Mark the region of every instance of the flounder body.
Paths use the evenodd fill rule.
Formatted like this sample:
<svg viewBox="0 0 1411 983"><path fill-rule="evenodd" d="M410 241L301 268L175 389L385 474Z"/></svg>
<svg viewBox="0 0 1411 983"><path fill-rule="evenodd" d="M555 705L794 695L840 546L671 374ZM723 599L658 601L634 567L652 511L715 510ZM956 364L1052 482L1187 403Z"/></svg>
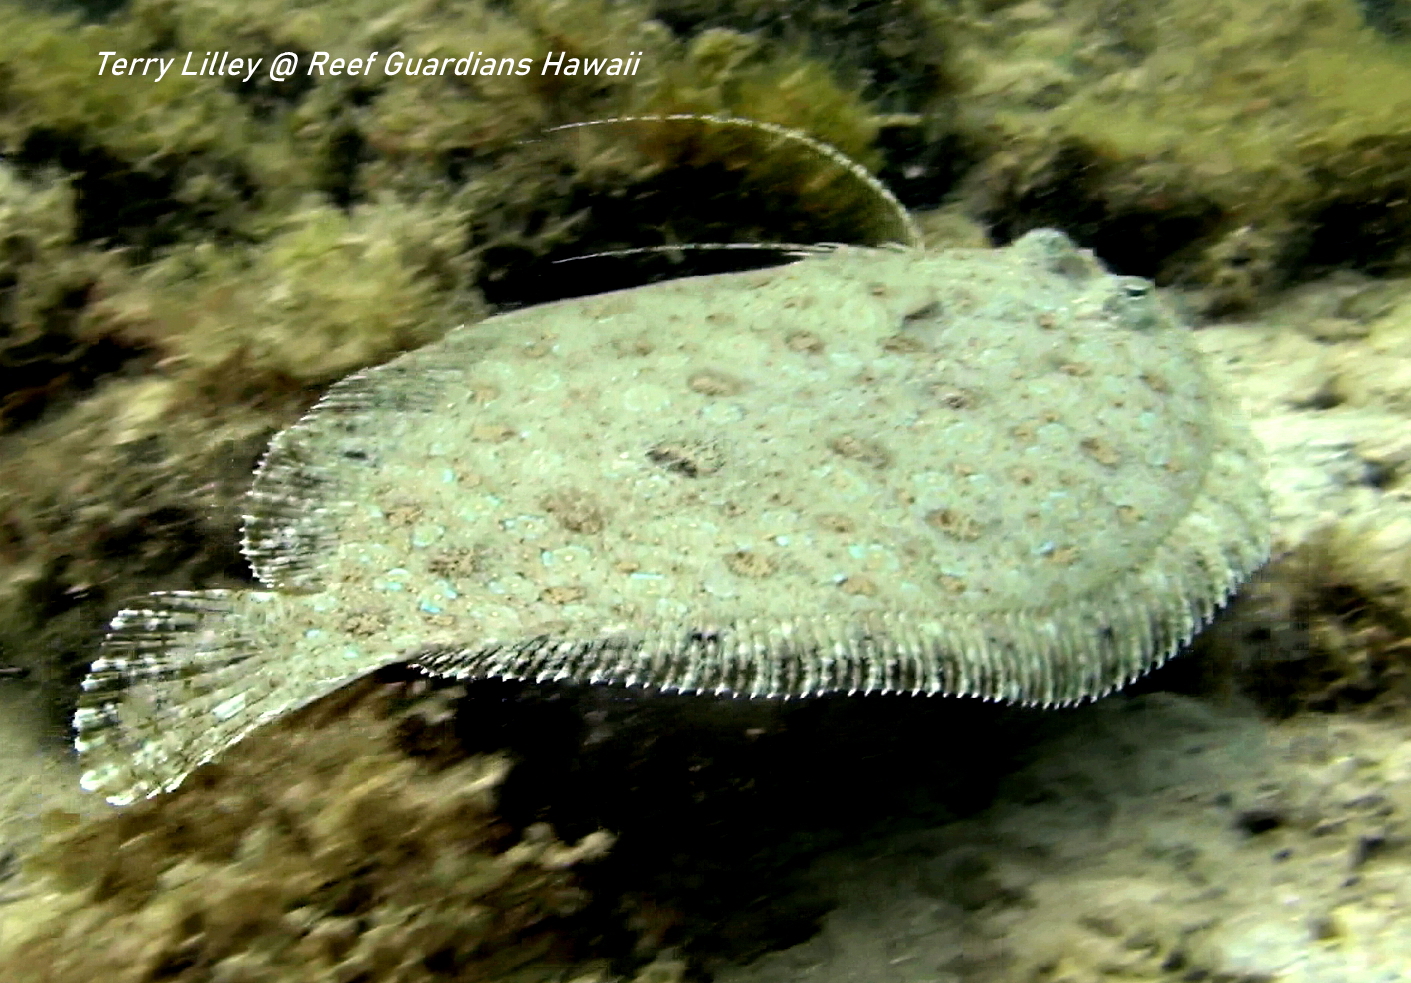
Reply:
<svg viewBox="0 0 1411 983"><path fill-rule="evenodd" d="M1229 398L1213 387L1188 336L1141 279L1112 276L1058 232L1036 231L1004 249L924 252L843 248L778 269L684 280L512 312L451 331L443 340L340 382L309 415L274 439L251 490L244 549L266 591L163 593L120 615L86 682L75 722L87 786L123 803L168 789L257 726L387 663L410 662L438 675L608 682L758 697L904 690L1055 706L1101 695L1152 669L1176 652L1268 554L1268 515L1254 443Z"/></svg>

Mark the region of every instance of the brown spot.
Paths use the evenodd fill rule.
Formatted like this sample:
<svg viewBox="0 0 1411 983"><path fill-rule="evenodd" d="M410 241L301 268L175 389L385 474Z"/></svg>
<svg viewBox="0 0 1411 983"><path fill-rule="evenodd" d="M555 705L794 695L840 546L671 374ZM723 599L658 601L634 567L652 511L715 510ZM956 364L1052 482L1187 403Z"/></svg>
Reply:
<svg viewBox="0 0 1411 983"><path fill-rule="evenodd" d="M628 560L619 560L614 565L614 569L618 572L624 574L631 574L640 570L640 563Z"/></svg>
<svg viewBox="0 0 1411 983"><path fill-rule="evenodd" d="M343 619L341 626L344 632L355 637L366 638L381 634L386 628L386 621L380 616L364 612L356 612L350 614Z"/></svg>
<svg viewBox="0 0 1411 983"><path fill-rule="evenodd" d="M948 592L957 594L962 593L966 590L967 585L963 579L950 575L942 575L936 577L936 582L940 587Z"/></svg>
<svg viewBox="0 0 1411 983"><path fill-rule="evenodd" d="M499 397L500 393L499 389L494 385L486 383L472 384L470 392L470 398L477 403L487 403Z"/></svg>
<svg viewBox="0 0 1411 983"><path fill-rule="evenodd" d="M824 350L825 346L821 337L812 331L798 330L788 334L785 339L786 347L795 352L811 354L821 354Z"/></svg>
<svg viewBox="0 0 1411 983"><path fill-rule="evenodd" d="M738 576L756 579L764 578L773 574L777 568L776 562L768 556L748 550L741 550L728 554L725 558L726 567Z"/></svg>
<svg viewBox="0 0 1411 983"><path fill-rule="evenodd" d="M1036 473L1031 469L1026 467L1017 467L1011 470L1011 477L1019 484L1025 486L1031 485L1035 481L1037 477Z"/></svg>
<svg viewBox="0 0 1411 983"><path fill-rule="evenodd" d="M581 600L586 596L586 592L582 587L574 586L552 586L545 589L541 594L541 600L555 604L566 604Z"/></svg>
<svg viewBox="0 0 1411 983"><path fill-rule="evenodd" d="M1092 371L1092 367L1086 363L1076 362L1070 362L1064 364L1060 367L1063 372L1071 376L1078 377L1085 377L1091 375Z"/></svg>
<svg viewBox="0 0 1411 983"><path fill-rule="evenodd" d="M455 626L456 622L455 616L443 613L436 614L424 614L424 620L428 623L437 627L449 628Z"/></svg>
<svg viewBox="0 0 1411 983"><path fill-rule="evenodd" d="M1036 322L1039 327L1046 330L1053 330L1057 325L1057 318L1055 314L1048 312L1037 315Z"/></svg>
<svg viewBox="0 0 1411 983"><path fill-rule="evenodd" d="M424 513L420 506L410 503L399 503L388 508L385 512L386 519L389 524L402 527L411 526L421 519Z"/></svg>
<svg viewBox="0 0 1411 983"><path fill-rule="evenodd" d="M1166 380L1162 377L1154 373L1148 372L1142 372L1139 377L1149 388L1158 393L1162 394L1166 394L1170 392L1170 387Z"/></svg>
<svg viewBox="0 0 1411 983"><path fill-rule="evenodd" d="M1068 546L1060 548L1054 550L1047 555L1047 560L1052 563L1064 566L1070 566L1076 561L1078 554L1078 550L1074 547Z"/></svg>
<svg viewBox="0 0 1411 983"><path fill-rule="evenodd" d="M1120 521L1129 524L1138 521L1141 517L1139 510L1132 506L1128 505L1122 505L1117 507L1117 514Z"/></svg>
<svg viewBox="0 0 1411 983"><path fill-rule="evenodd" d="M840 513L824 513L817 517L817 524L826 530L837 533L851 533L855 527L853 521L848 517Z"/></svg>
<svg viewBox="0 0 1411 983"><path fill-rule="evenodd" d="M876 583L869 577L860 574L849 576L839 584L840 589L846 594L858 596L874 596L878 589Z"/></svg>
<svg viewBox="0 0 1411 983"><path fill-rule="evenodd" d="M1101 437L1089 437L1081 441L1080 445L1087 453L1104 466L1115 466L1121 459L1120 455L1112 445Z"/></svg>
<svg viewBox="0 0 1411 983"><path fill-rule="evenodd" d="M715 370L706 369L694 372L687 379L688 387L698 393L709 396L736 396L746 388L743 381L726 373Z"/></svg>
<svg viewBox="0 0 1411 983"><path fill-rule="evenodd" d="M746 514L747 508L733 501L726 501L720 507L720 511L726 516L732 518L736 518Z"/></svg>
<svg viewBox="0 0 1411 983"><path fill-rule="evenodd" d="M870 294L875 297L883 297L888 295L889 291L885 284L878 283L874 283L869 285L868 289Z"/></svg>
<svg viewBox="0 0 1411 983"><path fill-rule="evenodd" d="M615 339L612 344L618 355L624 357L636 356L641 357L652 354L655 349L655 345L652 340L645 336L635 336L637 337Z"/></svg>
<svg viewBox="0 0 1411 983"><path fill-rule="evenodd" d="M517 435L513 428L503 424L484 423L476 425L471 428L470 435L474 440L498 443L506 441Z"/></svg>
<svg viewBox="0 0 1411 983"><path fill-rule="evenodd" d="M589 316L598 319L607 319L630 313L634 308L633 301L619 294L617 295L609 295L590 305L587 309Z"/></svg>
<svg viewBox="0 0 1411 983"><path fill-rule="evenodd" d="M439 552L430 557L427 564L428 571L436 576L452 579L467 577L483 571L485 567L485 559L483 551L466 547L454 547Z"/></svg>
<svg viewBox="0 0 1411 983"><path fill-rule="evenodd" d="M562 490L545 496L541 502L541 506L552 515L569 531L588 534L598 533L604 528L605 518L603 509L591 495L577 490Z"/></svg>
<svg viewBox="0 0 1411 983"><path fill-rule="evenodd" d="M892 455L883 445L876 441L846 434L833 438L827 445L833 452L843 457L880 469L888 467L892 461Z"/></svg>
<svg viewBox="0 0 1411 983"><path fill-rule="evenodd" d="M927 351L927 347L919 340L912 336L899 333L884 337L879 344L883 351L894 354L915 354Z"/></svg>
<svg viewBox="0 0 1411 983"><path fill-rule="evenodd" d="M980 537L981 529L979 523L972 518L953 509L947 508L931 510L923 517L926 523L939 531L953 538L966 541L974 541Z"/></svg>
<svg viewBox="0 0 1411 983"><path fill-rule="evenodd" d="M1036 430L1031 424L1020 424L1011 429L1011 434L1017 440L1026 443L1030 443L1034 442L1036 435Z"/></svg>
<svg viewBox="0 0 1411 983"><path fill-rule="evenodd" d="M554 338L546 336L522 346L521 353L525 358L536 359L541 358L549 354L552 349Z"/></svg>
<svg viewBox="0 0 1411 983"><path fill-rule="evenodd" d="M652 447L647 454L649 460L669 470L691 477L712 474L720 470L724 463L724 456L716 445L707 441L684 440L663 442Z"/></svg>

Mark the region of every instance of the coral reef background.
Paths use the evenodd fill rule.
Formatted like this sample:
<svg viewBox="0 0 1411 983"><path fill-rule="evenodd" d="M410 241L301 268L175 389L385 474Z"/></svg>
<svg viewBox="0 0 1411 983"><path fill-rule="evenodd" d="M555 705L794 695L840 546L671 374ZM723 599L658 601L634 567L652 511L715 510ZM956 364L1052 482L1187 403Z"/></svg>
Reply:
<svg viewBox="0 0 1411 983"><path fill-rule="evenodd" d="M1204 835L1238 837L1248 856L1328 848L1342 866L1286 876L1309 898L1303 877L1352 882L1256 955L1179 925L1215 916L1196 902L1143 927L1093 909L1026 955L947 936L932 949L971 954L898 979L1176 979L1197 969L1254 979L1281 952L1406 931L1404 760L1411 630L1411 246L1411 53L1405 0L1167 0L1159 3L909 0L882 3L343 0L138 0L43 10L7 1L0 11L0 649L18 763L0 863L6 925L25 923L33 979L285 979L347 963L339 979L700 977L807 938L856 883L828 869L862 870L880 854L935 857L919 893L985 938L1021 933L1020 910L1058 918L1062 872L1030 860L1072 837L1012 836L1000 864L984 829L949 821L1083 796L1010 774L1082 734L1110 753L1122 705L1152 716L1121 740L1159 741L1173 715L1221 736L1264 727L1285 765L1198 773L1169 804L1229 797L1159 846L1163 862L1205 891L1222 886ZM896 234L890 214L848 174L768 135L692 124L605 127L545 136L552 125L624 114L727 113L804 129L865 163L917 211L932 243L1003 243L1039 225L1060 227L1119 272L1153 277L1203 326L1201 341L1246 402L1271 453L1284 556L1192 653L1112 705L1040 721L1007 710L887 700L760 708L491 684L442 694L438 711L379 703L270 738L186 797L51 834L47 869L66 890L57 901L13 871L38 842L44 809L92 810L67 795L60 745L76 679L120 600L150 590L245 585L236 545L240 499L259 451L333 380L498 308L733 263L720 253L550 265L553 259L640 245L719 241L882 241ZM523 57L644 55L635 78L476 77L98 78L99 51L146 55L236 50ZM453 816L471 838L442 877L493 866L501 880L442 908L410 898L388 872L427 844L445 845ZM298 889L279 883L297 843L364 844L369 869L300 868ZM177 831L211 814L241 816L260 842L193 850ZM518 906L526 898L519 922L490 914L464 950L446 947L441 918ZM598 864L544 865L556 853L604 828L618 839ZM1106 785L1074 766L1094 801L1126 806L1146 784ZM376 924L408 960L394 977L362 936ZM122 931L148 947L121 966L95 962ZM405 836L369 846L349 802ZM317 949L296 931L301 908L330 920ZM290 786L239 799L276 770ZM1352 929L1366 910L1382 911L1387 929ZM986 747L961 769L946 748L975 745ZM1211 701L1250 699L1244 714L1210 710ZM1290 786L1313 761L1325 769L1313 785ZM70 970L42 957L47 944L73 956ZM815 952L789 967L831 965ZM317 893L322 876L350 894Z"/></svg>

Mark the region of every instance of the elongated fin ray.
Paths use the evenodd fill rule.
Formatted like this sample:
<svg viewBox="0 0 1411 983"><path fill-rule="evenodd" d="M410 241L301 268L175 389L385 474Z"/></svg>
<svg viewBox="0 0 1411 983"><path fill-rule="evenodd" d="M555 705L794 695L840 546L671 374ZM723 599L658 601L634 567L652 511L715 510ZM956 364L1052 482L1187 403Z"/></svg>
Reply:
<svg viewBox="0 0 1411 983"><path fill-rule="evenodd" d="M670 114L639 114L568 123L549 128L545 132L550 133L601 126L638 123L697 122L728 127L737 127L770 134L784 141L801 145L837 166L867 187L895 217L902 232L902 242L909 246L921 247L924 238L915 220L890 189L864 167L837 148L802 131L779 124L745 118L711 114L674 113Z"/></svg>

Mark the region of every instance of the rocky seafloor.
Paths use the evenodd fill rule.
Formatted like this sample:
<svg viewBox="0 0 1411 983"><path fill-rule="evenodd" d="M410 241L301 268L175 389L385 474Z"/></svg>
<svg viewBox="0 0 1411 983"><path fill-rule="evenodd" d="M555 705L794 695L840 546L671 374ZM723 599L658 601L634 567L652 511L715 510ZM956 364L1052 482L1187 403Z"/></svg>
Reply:
<svg viewBox="0 0 1411 983"><path fill-rule="evenodd" d="M233 8L142 1L83 32L7 6L0 46L0 271L0 647L0 714L0 979L69 981L790 980L1009 983L1183 981L1359 983L1411 979L1411 326L1411 174L1404 2L916 3L869 11L822 2L795 16L770 3L362 5L312 4L297 18L275 0ZM870 160L898 190L938 242L1005 241L1035 225L1059 226L1124 272L1155 277L1198 324L1198 341L1243 401L1270 456L1277 558L1190 651L1136 687L1087 707L1041 712L897 696L758 704L491 683L428 690L386 673L361 694L367 713L337 702L243 747L180 794L115 815L77 791L62 711L103 618L132 591L241 584L233 520L258 447L331 380L495 305L533 298L545 255L686 238L849 238L878 224L866 206L788 161L738 184L762 145L660 136L555 151L515 142L550 123L637 110L731 111L810 129ZM89 51L114 44L217 48L230 37L276 49L311 45L646 46L650 85L406 89L321 82L292 94L195 81L113 97L91 84ZM688 218L724 194L739 200L713 224Z"/></svg>
<svg viewBox="0 0 1411 983"><path fill-rule="evenodd" d="M1131 691L1070 711L1018 711L944 699L872 697L773 704L494 684L432 691L397 723L385 748L333 711L307 733L252 743L192 791L89 826L61 817L31 875L6 867L0 945L37 979L76 979L98 971L118 979L667 979L963 982L1110 980L1393 981L1411 976L1411 753L1406 621L1411 563L1411 408L1394 381L1410 362L1411 290L1397 282L1341 275L1292 291L1264 315L1200 328L1199 343L1245 405L1269 453L1277 558L1188 653ZM446 933L485 906L474 892L449 906L417 878L395 893L397 859L445 849L465 868L499 863L495 890L570 897L491 937L513 957L478 942L438 969ZM244 845L191 862L181 829L206 829L210 810L276 829L302 824L334 855L359 854L381 879L351 866L291 871L286 847ZM17 850L32 852L41 811L74 807L73 769L54 743L11 754L9 833ZM374 896L352 906L321 950L290 914L337 904L308 899L310 878ZM353 943L382 923L410 964L378 962ZM479 754L504 747L514 762L497 808ZM455 807L458 769L474 772L471 820ZM192 913L212 898L240 912L229 926ZM524 837L572 859L536 869ZM448 812L476 833L472 854L446 826ZM405 842L375 831L380 808ZM146 934L145 947L116 950L118 940ZM382 691L421 685L382 679Z"/></svg>

